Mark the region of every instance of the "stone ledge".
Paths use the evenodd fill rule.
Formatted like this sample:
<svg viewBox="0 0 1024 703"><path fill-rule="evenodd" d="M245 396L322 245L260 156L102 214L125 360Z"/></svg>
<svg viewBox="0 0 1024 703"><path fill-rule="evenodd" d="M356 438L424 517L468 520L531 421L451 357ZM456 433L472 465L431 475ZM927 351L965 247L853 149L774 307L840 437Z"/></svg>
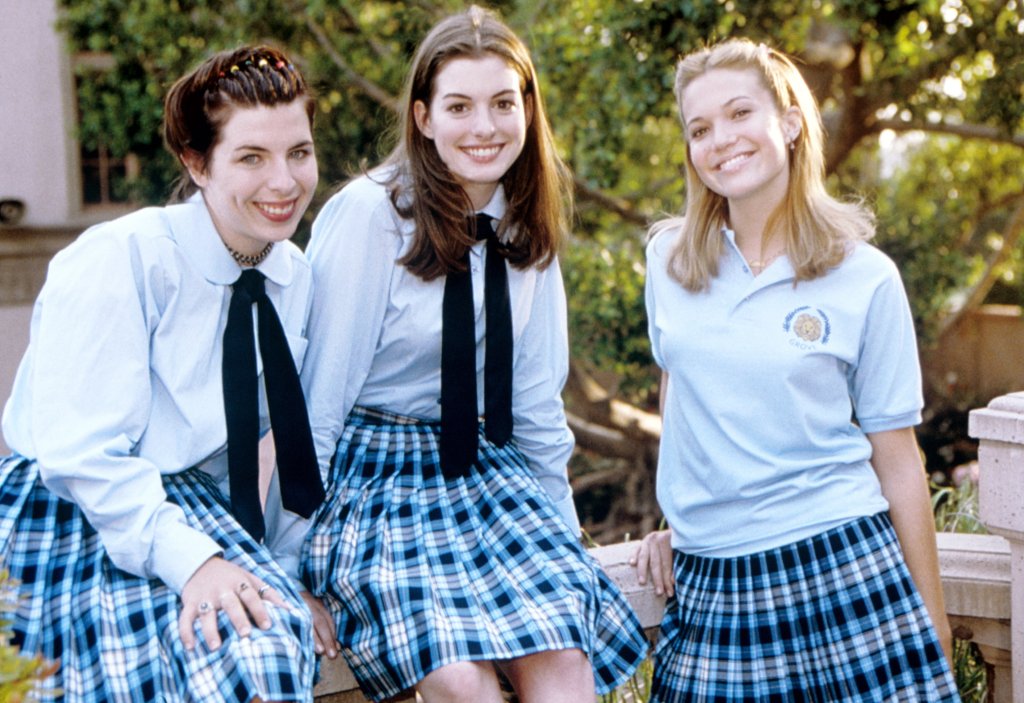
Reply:
<svg viewBox="0 0 1024 703"><path fill-rule="evenodd" d="M968 434L972 437L983 440L992 440L1013 443L1024 444L1024 392L1017 392L997 397L992 400L986 408L972 410L969 414Z"/></svg>

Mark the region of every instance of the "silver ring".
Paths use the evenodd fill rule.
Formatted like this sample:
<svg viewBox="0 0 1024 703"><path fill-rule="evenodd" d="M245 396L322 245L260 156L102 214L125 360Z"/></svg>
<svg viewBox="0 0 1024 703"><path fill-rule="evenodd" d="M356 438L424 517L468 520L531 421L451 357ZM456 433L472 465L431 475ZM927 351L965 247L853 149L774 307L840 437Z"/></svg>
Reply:
<svg viewBox="0 0 1024 703"><path fill-rule="evenodd" d="M264 584L257 589L257 594L262 598L267 591L271 589L271 586L267 584Z"/></svg>
<svg viewBox="0 0 1024 703"><path fill-rule="evenodd" d="M244 581L239 584L237 591L238 595L242 593L250 587L248 583Z"/></svg>
<svg viewBox="0 0 1024 703"><path fill-rule="evenodd" d="M198 606L198 613L202 615L209 613L213 611L213 607L211 603L207 601L201 601Z"/></svg>

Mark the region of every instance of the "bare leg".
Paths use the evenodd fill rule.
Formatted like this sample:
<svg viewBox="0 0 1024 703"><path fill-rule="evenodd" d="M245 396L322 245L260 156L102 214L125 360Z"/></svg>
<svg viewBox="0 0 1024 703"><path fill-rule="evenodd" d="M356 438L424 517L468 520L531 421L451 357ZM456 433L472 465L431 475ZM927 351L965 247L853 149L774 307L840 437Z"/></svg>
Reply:
<svg viewBox="0 0 1024 703"><path fill-rule="evenodd" d="M521 703L595 703L596 697L593 669L587 657L580 649L568 649L542 652L503 662L502 667L516 691Z"/></svg>
<svg viewBox="0 0 1024 703"><path fill-rule="evenodd" d="M501 695L496 673L491 662L475 662L470 661L451 664L433 671L417 684L416 689L424 703L502 703Z"/></svg>

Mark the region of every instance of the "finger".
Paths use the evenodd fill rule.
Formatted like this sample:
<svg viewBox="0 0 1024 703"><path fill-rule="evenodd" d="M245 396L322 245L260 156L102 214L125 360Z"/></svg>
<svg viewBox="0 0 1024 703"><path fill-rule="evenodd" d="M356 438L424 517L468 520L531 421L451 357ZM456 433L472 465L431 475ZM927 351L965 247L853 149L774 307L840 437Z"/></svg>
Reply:
<svg viewBox="0 0 1024 703"><path fill-rule="evenodd" d="M183 604L178 621L179 633L183 644L186 650L190 651L194 649L196 643L193 626L196 615L195 607L190 604Z"/></svg>
<svg viewBox="0 0 1024 703"><path fill-rule="evenodd" d="M224 611L235 630L242 637L247 637L251 632L251 623L246 609L236 594L232 592L223 592L219 598L220 607Z"/></svg>
<svg viewBox="0 0 1024 703"><path fill-rule="evenodd" d="M217 650L222 643L219 632L217 610L216 606L207 601L203 601L199 605L198 611L202 634L210 650Z"/></svg>
<svg viewBox="0 0 1024 703"><path fill-rule="evenodd" d="M665 595L669 597L674 596L674 585L675 581L674 568L674 561L670 543L666 542L662 567L662 578L665 589Z"/></svg>
<svg viewBox="0 0 1024 703"><path fill-rule="evenodd" d="M649 563L649 551L645 540L637 549L635 556L634 554L636 571L639 585L643 586L647 584L647 579Z"/></svg>
<svg viewBox="0 0 1024 703"><path fill-rule="evenodd" d="M650 548L649 561L649 570L653 587L656 594L660 596L664 594L665 588L663 577L663 569L662 562L663 556L661 551L655 544Z"/></svg>
<svg viewBox="0 0 1024 703"><path fill-rule="evenodd" d="M265 584L258 589L258 593L264 601L272 603L279 606L287 606L288 604L278 592L277 590Z"/></svg>

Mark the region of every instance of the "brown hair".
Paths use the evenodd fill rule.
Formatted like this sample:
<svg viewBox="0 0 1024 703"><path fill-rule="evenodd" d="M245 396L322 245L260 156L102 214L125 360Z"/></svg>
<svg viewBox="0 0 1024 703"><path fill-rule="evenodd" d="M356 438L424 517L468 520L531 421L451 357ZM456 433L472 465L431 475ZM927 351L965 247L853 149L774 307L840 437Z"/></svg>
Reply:
<svg viewBox="0 0 1024 703"><path fill-rule="evenodd" d="M177 80L167 93L164 103L164 123L163 128L165 147L181 162L184 154L189 153L199 157L199 162L204 169L212 151L219 141L221 129L226 122L229 109L233 106L253 107L286 104L298 99L304 100L311 128L315 111L315 101L301 74L284 53L274 48L262 45L241 47L217 53ZM185 168L176 184L171 201L182 201L197 190Z"/></svg>
<svg viewBox="0 0 1024 703"><path fill-rule="evenodd" d="M426 281L463 268L462 257L473 241L465 230L465 217L474 210L468 196L443 161L434 144L419 131L414 119L414 105L418 100L429 106L434 94L436 76L449 60L462 57L477 58L492 54L504 60L519 76L523 100L532 101L532 119L528 122L524 150L501 179L509 206L498 232L514 232L505 250L507 260L519 269L534 265L545 267L553 260L567 226L571 200L570 182L567 169L557 155L552 134L537 85L537 77L527 48L513 32L492 13L472 5L467 11L452 15L435 25L417 48L405 87L401 106L399 142L386 161L392 168L388 183L392 203L401 216L415 220L416 230L411 248L399 262Z"/></svg>
<svg viewBox="0 0 1024 703"><path fill-rule="evenodd" d="M801 74L791 60L778 51L745 39L730 39L695 51L681 58L676 71L675 94L681 120L683 94L692 81L714 69L748 69L756 72L765 88L771 93L780 112L794 106L800 111L801 128L792 145L789 162L789 186L782 202L768 218L765 232L780 231L785 241L786 253L796 273L795 282L820 277L843 261L850 242L869 239L874 236L874 216L861 203L839 201L826 193L823 145L824 133L818 106ZM669 273L687 289L694 292L706 289L710 281L718 272L718 262L723 252L723 240L719 231L727 224L728 200L711 190L701 181L687 148L686 185L686 203L684 216L662 220L651 227L652 235L665 230L682 230L669 260Z"/></svg>

